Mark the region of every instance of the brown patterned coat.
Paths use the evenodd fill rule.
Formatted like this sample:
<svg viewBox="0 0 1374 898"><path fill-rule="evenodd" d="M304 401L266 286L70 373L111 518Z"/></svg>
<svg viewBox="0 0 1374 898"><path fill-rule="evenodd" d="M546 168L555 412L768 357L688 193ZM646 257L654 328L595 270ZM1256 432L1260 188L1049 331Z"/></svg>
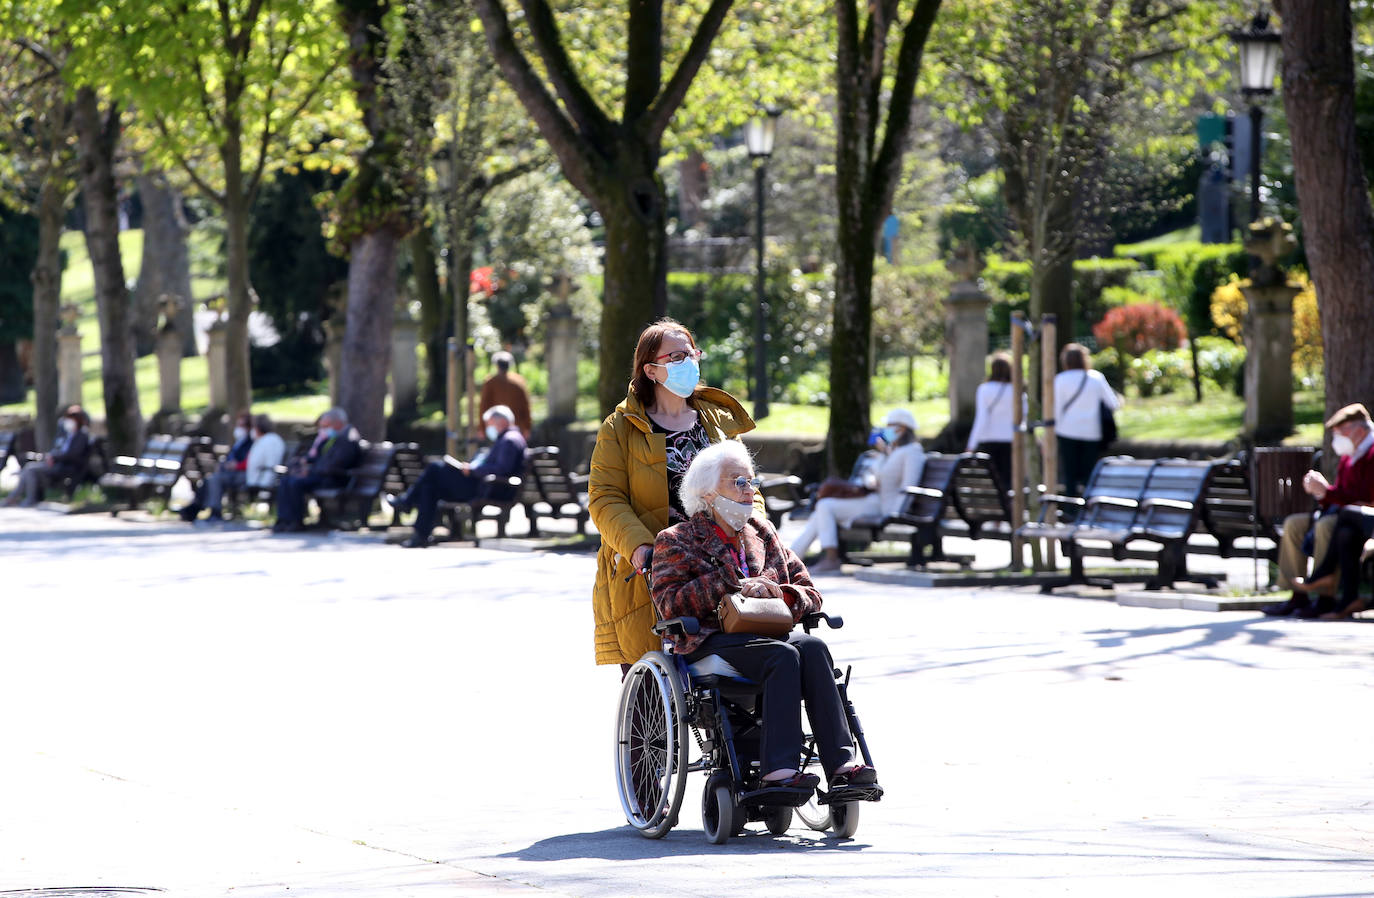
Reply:
<svg viewBox="0 0 1374 898"><path fill-rule="evenodd" d="M655 542L651 578L653 603L661 619L690 615L698 619L701 628L697 635L674 638L676 651L686 654L696 649L710 634L721 631L717 610L722 597L739 591L741 578L736 549L724 540L708 512L699 512L689 520L661 530ZM750 576L766 578L778 583L797 621L804 615L821 609L822 599L800 558L782 543L772 525L755 514L739 534Z"/></svg>

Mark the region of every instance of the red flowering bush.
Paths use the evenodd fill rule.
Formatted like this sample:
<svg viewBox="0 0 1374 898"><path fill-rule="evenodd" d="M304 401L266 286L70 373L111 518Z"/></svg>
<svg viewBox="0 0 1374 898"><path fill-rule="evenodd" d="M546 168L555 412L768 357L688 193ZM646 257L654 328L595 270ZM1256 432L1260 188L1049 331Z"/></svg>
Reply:
<svg viewBox="0 0 1374 898"><path fill-rule="evenodd" d="M1174 350L1187 338L1185 328L1177 313L1163 306L1142 303L1112 308L1092 330L1100 348L1111 346L1123 354L1138 357L1153 349Z"/></svg>

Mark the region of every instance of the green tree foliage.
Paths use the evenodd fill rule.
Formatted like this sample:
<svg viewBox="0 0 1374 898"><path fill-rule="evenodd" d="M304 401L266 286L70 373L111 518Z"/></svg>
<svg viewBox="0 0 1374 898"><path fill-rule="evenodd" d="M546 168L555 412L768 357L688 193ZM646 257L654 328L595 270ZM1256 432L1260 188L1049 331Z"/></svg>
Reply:
<svg viewBox="0 0 1374 898"><path fill-rule="evenodd" d="M99 0L59 0L59 7L74 39L73 74L77 81L97 83L136 110L141 126L131 136L150 168L180 176L223 211L226 222L229 405L247 408L251 397L247 323L251 308L246 247L249 209L261 185L275 170L303 162L323 166L341 164L357 129L339 68L346 54L345 37L335 22L333 0L184 0L112 4Z"/></svg>

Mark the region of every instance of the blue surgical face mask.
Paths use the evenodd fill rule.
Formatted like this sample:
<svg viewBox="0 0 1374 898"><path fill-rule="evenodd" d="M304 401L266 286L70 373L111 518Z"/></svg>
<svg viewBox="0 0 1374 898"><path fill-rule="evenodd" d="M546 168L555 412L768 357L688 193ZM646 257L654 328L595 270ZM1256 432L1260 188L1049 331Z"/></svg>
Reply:
<svg viewBox="0 0 1374 898"><path fill-rule="evenodd" d="M324 435L325 439L332 439L338 435L338 430L335 428L326 427L321 429L321 433Z"/></svg>
<svg viewBox="0 0 1374 898"><path fill-rule="evenodd" d="M890 445L894 445L898 439L899 431L897 427L892 425L888 425L883 428L882 434L884 441Z"/></svg>
<svg viewBox="0 0 1374 898"><path fill-rule="evenodd" d="M695 358L688 357L679 362L671 362L663 366L667 372L666 378L662 382L664 387L676 396L684 399L690 396L699 383L700 379L699 365Z"/></svg>
<svg viewBox="0 0 1374 898"><path fill-rule="evenodd" d="M485 428L485 433L489 442L494 442L498 439L502 432L493 424L488 424Z"/></svg>

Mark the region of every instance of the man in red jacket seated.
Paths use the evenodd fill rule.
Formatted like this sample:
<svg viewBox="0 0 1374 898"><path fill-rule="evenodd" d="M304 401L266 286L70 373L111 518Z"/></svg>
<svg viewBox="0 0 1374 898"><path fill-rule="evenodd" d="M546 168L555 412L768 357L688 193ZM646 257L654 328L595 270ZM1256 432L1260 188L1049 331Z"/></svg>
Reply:
<svg viewBox="0 0 1374 898"><path fill-rule="evenodd" d="M1340 457L1334 482L1329 482L1319 471L1308 471L1303 480L1303 489L1318 502L1320 509L1316 514L1301 513L1288 516L1284 522L1278 560L1279 572L1278 584L1281 589L1292 589L1294 578L1306 578L1309 557L1325 558L1336 520L1335 511L1349 505L1374 505L1374 431L1368 410L1363 404L1355 403L1342 408L1327 420L1326 427L1333 431L1332 448ZM1288 601L1265 608L1264 613L1270 616L1314 617L1332 609L1314 601L1304 592L1296 590ZM1308 542L1309 529L1313 538Z"/></svg>

